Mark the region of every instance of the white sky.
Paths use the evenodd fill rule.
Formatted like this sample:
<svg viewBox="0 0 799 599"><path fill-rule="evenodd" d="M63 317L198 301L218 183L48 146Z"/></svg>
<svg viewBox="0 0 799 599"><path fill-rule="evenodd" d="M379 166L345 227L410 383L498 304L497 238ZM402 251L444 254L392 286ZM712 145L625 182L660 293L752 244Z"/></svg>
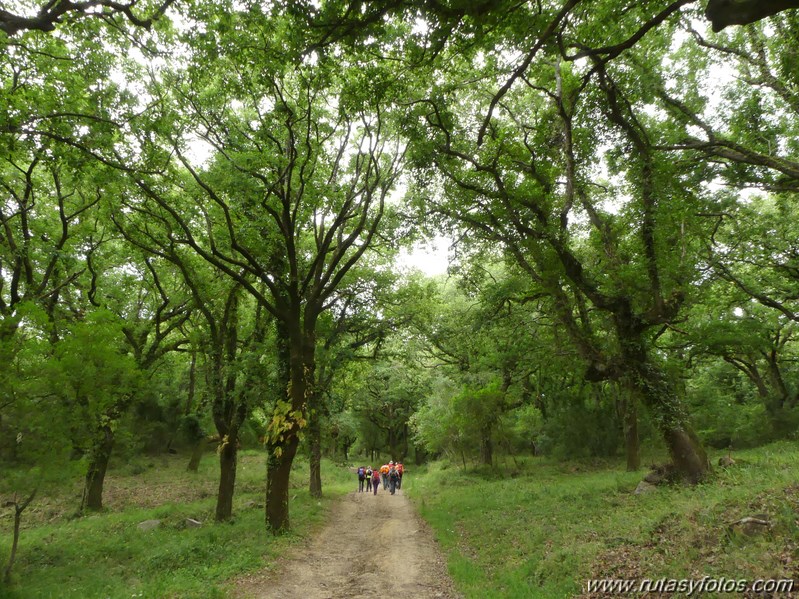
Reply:
<svg viewBox="0 0 799 599"><path fill-rule="evenodd" d="M416 269L429 276L433 276L447 273L449 262L449 247L452 243L447 237L437 236L434 240L415 244L411 250L402 249L399 254L396 263L400 268L411 270Z"/></svg>

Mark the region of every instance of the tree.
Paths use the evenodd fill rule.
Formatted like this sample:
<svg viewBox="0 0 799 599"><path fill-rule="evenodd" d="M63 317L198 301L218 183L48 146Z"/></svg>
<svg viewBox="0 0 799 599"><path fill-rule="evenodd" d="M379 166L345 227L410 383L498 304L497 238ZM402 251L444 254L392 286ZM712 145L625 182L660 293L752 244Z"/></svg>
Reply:
<svg viewBox="0 0 799 599"><path fill-rule="evenodd" d="M331 392L335 376L345 368L350 361L354 360L358 349L371 344L379 345L386 329L368 321L367 306L370 299L368 291L371 286L368 281L358 277L344 289L340 289L330 309L320 317L318 328L318 343L314 384L308 400L308 425L309 467L310 471L309 490L313 497L322 497L321 466L322 444L322 428L324 417L331 415L329 396Z"/></svg>
<svg viewBox="0 0 799 599"><path fill-rule="evenodd" d="M650 348L657 331L677 319L693 280L698 276L688 252L698 250L704 224L691 228L682 214L698 209L700 196L690 165L669 161L659 154L652 140L668 133L664 125L639 113L637 107L646 102L647 89L630 85L629 70L657 81L657 67L632 50L623 70L619 55L626 46L577 53L590 59L583 67L566 62L578 60L566 48L590 48L596 14L582 16L557 30L562 43L546 61L541 44L528 57L543 53L537 62L524 61L497 94L490 91L500 56L490 55L487 43L439 76L447 82L426 92L418 104L420 117L427 121L428 131L419 131L418 156L421 210L436 213L459 226L462 233L503 246L540 292L549 297L555 314L586 364L586 380L626 381L652 410L677 468L687 480L700 480L709 466L689 423L678 394ZM608 155L613 180L595 186L595 154L602 143L613 146ZM490 38L493 45L512 45L518 22L508 22ZM664 29L647 41L648 55L658 56L668 35ZM611 213L606 207L612 196L622 197L621 208ZM467 79L486 82L487 91L461 83ZM675 256L668 250L675 242L684 250ZM485 66L475 75L474 63L481 58ZM664 20L670 11L664 10L652 23ZM556 17L542 21L553 26L560 22ZM437 173L427 166L432 154ZM438 186L444 193L430 194Z"/></svg>
<svg viewBox="0 0 799 599"><path fill-rule="evenodd" d="M776 431L784 435L791 429L793 418L791 414L797 403L797 391L793 385L794 374L797 283L797 255L794 208L788 199L781 194L773 196L753 196L745 203L737 203L729 197L722 197L713 238L708 247L708 264L715 277L706 283L707 290L688 331L692 354L699 357L706 353L719 357L742 373L751 381Z"/></svg>
<svg viewBox="0 0 799 599"><path fill-rule="evenodd" d="M109 90L96 84L107 64L103 53L86 62L93 67L85 78L76 76L70 69L69 44L62 39L48 38L22 43L3 42L10 52L3 53L3 85L6 102L0 123L0 146L2 150L0 181L3 197L0 221L0 386L9 392L3 403L4 424L24 434L31 432L26 447L41 441L43 452L34 458L40 468L48 461L59 463L55 446L59 443L89 451L89 434L84 426L106 427L99 414L112 392L99 389L97 398L67 390L66 379L49 385L42 375L67 356L60 354L65 331L71 344L79 335L71 335L85 324L96 290L91 264L105 233L98 225L98 204L113 189L100 165L78 149L59 140L67 138L82 138L90 132L85 123L97 125L98 134L104 123L102 106L108 108ZM35 383L10 375L29 364L15 363L16 352L32 342L34 333L47 339L48 348L37 348L40 357L22 356L27 360L42 360L40 370L32 374ZM28 412L38 404L48 418L70 422L72 431L54 443ZM109 356L96 356L101 379L112 376L106 371L122 365L112 359L119 350L114 346ZM88 479L86 496L99 505L100 496L90 489ZM33 402L25 401L24 388L33 393ZM92 103L99 108L92 117L86 116ZM78 423L78 414L85 414L90 421ZM23 325L30 329L16 342ZM65 407L75 407L74 413L62 413ZM119 394L128 395L125 383ZM51 444L49 457L43 447ZM92 404L86 413L81 406ZM53 357L52 365L45 356Z"/></svg>
<svg viewBox="0 0 799 599"><path fill-rule="evenodd" d="M105 310L113 313L118 320L125 343L124 349L135 365L142 382L134 392L121 394L116 400L107 402L95 436L95 443L91 448L86 480L85 508L101 509L104 478L115 442L115 431L124 415L137 403L142 404L148 392L154 385L156 370L170 352L182 351L188 342L185 327L190 318L193 306L179 282L150 258L136 258L129 247L108 241L95 251L89 263L91 281L85 288L85 310L97 309L98 314Z"/></svg>
<svg viewBox="0 0 799 599"><path fill-rule="evenodd" d="M20 32L35 30L45 32L55 31L57 25L65 21L88 17L100 18L116 25L116 17L121 16L135 26L149 29L154 20L162 16L169 7L176 0L166 0L150 7L149 16L143 17L137 15L139 2L134 0L128 3L118 2L111 0L89 0L76 2L69 0L49 0L45 3L40 5L35 16L30 16L20 13L13 13L4 9L0 9L0 30L9 36L13 36ZM145 7L145 15L149 7Z"/></svg>
<svg viewBox="0 0 799 599"><path fill-rule="evenodd" d="M73 446L84 458L86 466L84 491L80 509L101 510L103 484L115 437L115 431L123 413L143 388L143 378L133 358L126 350L121 322L107 311L98 310L87 315L86 319L71 326L68 334L55 345L54 354L48 369L52 386L58 395L70 408L70 427L73 432Z"/></svg>
<svg viewBox="0 0 799 599"><path fill-rule="evenodd" d="M782 11L799 8L798 0L708 0L705 15L711 22L714 33L718 32L729 26L750 24L774 15Z"/></svg>
<svg viewBox="0 0 799 599"><path fill-rule="evenodd" d="M267 433L268 472L267 487L267 525L276 532L288 527L288 475L307 418L308 400L313 392L318 319L330 306L343 278L371 246L385 211L385 199L395 181L403 153L391 121L395 117L382 106L384 72L354 67L341 72L329 61L312 64L298 54L286 54L293 47L280 28L280 18L255 12L229 13L219 22L209 24L209 35L192 39L196 63L185 73L176 73L168 88L155 82L153 92L175 112L143 129L159 131L157 143L143 135L139 142L157 157L167 147L179 162L163 176L150 176L130 170L144 201L167 214L174 244L187 247L232 279L276 320L278 372L286 394L276 402ZM215 157L208 169L195 164L185 151L185 136L198 135L215 149ZM270 51L253 53L250 43L228 25L231 20L265 40ZM248 56L257 63L272 54L264 69L251 72L231 67ZM298 69L285 64L290 55L307 62ZM220 42L208 46L209 37Z"/></svg>
<svg viewBox="0 0 799 599"><path fill-rule="evenodd" d="M176 243L171 231L172 214L157 205L152 207L133 200L125 205L128 210L112 217L117 228L132 247L137 248L149 256L147 263L152 272L156 272L152 264L156 262L172 268L171 276L182 280L191 298L191 305L202 321L195 329L196 344L204 359L204 369L213 421L217 431L220 477L215 515L217 522L231 519L236 476L240 429L245 423L256 400L259 360L252 360L252 355L263 351L269 321L261 307L253 309L240 284L204 261L191 250ZM169 298L164 295L164 302L154 314L158 316L169 303ZM188 320L190 313L186 311L183 320ZM158 285L159 292L165 293L162 286ZM176 290L178 286L174 282L171 289ZM205 439L196 439L201 444Z"/></svg>

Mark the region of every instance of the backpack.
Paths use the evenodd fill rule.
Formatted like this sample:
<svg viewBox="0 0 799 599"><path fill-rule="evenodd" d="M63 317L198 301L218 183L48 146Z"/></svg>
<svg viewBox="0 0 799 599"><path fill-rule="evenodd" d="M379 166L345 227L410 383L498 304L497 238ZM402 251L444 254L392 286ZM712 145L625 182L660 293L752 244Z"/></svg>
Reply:
<svg viewBox="0 0 799 599"><path fill-rule="evenodd" d="M359 467L357 473L358 473L358 477L362 479L364 476L364 469L363 467Z"/></svg>
<svg viewBox="0 0 799 599"><path fill-rule="evenodd" d="M366 472L365 470L365 475L367 478L371 478L372 474L372 472L371 468L367 468Z"/></svg>

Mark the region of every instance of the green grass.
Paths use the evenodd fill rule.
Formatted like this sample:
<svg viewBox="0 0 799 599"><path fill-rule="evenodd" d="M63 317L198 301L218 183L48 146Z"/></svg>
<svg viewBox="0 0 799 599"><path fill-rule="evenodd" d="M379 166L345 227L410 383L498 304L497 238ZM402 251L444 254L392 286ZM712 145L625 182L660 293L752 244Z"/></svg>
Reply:
<svg viewBox="0 0 799 599"><path fill-rule="evenodd" d="M665 487L650 495L631 494L644 473L625 473L621 464L610 462L559 463L537 458L522 459L512 478L509 470L465 471L443 462L409 470L403 488L433 527L446 552L451 573L465 597L552 598L578 596L587 578L700 578L704 576L735 578L791 578L799 555L799 447L784 443L735 454L738 464L727 470L718 469L712 480L696 487ZM325 498L318 502L307 493L307 461L296 461L291 492L292 533L277 538L265 533L263 506L264 460L261 452L242 452L232 523L216 524L212 521L218 465L212 455L206 457L199 475L187 474L183 457L158 458L112 471L107 482L106 511L79 518L74 515L80 496L80 484L39 496L25 513L13 585L0 588L1 598L221 598L229 596L231 581L274 564L275 559L322 524L333 500L355 489L354 474L343 468L323 463ZM752 538L731 530L729 524L745 516L766 513L773 525L768 533ZM11 520L7 509L0 520L0 563L4 564L10 547ZM138 522L161 518L163 527L149 532L138 531ZM187 528L184 521L189 517L205 522L201 528Z"/></svg>
<svg viewBox="0 0 799 599"><path fill-rule="evenodd" d="M465 597L550 598L578 596L588 578L687 578L707 576L734 578L792 578L796 573L793 566L799 558L799 448L790 442L735 454L738 464L726 470L718 469L711 481L695 487L662 487L648 496L631 494L645 472L625 473L622 464L561 464L537 458L525 459L512 478L499 472L467 471L440 462L417 472L407 490L433 528L447 555L450 572ZM750 538L730 528L730 523L757 513L767 513L772 524L770 532Z"/></svg>
<svg viewBox="0 0 799 599"><path fill-rule="evenodd" d="M304 460L296 460L292 478L290 512L293 532L276 538L265 531L263 503L265 462L263 453L247 451L240 456L233 522L221 524L213 523L218 466L214 456L205 456L200 474L185 473L186 458L157 459L143 467L126 468L108 475L105 511L80 518L73 516L81 495L78 486L60 495L50 494L37 499L23 515L23 527L11 587L0 586L0 597L10 599L47 598L68 599L152 597L209 599L226 597L230 579L269 566L279 555L323 522L332 500L351 490L351 473L323 462L323 484L325 496L321 501L311 498L307 490L308 466ZM0 522L0 564L5 565L10 548L12 522L7 510ZM136 525L148 519L162 519L162 527L144 533ZM186 517L203 521L203 527L190 528L185 525Z"/></svg>

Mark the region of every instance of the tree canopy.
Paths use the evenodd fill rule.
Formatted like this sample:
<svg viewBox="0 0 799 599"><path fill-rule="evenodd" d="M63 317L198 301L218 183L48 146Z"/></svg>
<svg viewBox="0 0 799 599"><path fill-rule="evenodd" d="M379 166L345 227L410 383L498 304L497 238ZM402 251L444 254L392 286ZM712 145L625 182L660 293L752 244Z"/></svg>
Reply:
<svg viewBox="0 0 799 599"><path fill-rule="evenodd" d="M216 443L220 467L216 520L232 519L238 447L259 442L267 457L265 525L276 533L289 528L289 475L297 452L309 451L311 494L322 495L319 460L324 451L346 460L352 452L421 461L432 455L493 466L498 456L534 452L566 457L625 453L629 470L639 468L641 443L666 449L677 477L696 483L710 472L705 445L751 444L795 434L799 396L796 361L798 255L795 206L799 180L799 103L797 3L718 0L665 2L486 1L130 2L55 0L0 8L0 86L0 466L16 475L3 484L32 488L58 471L84 479L83 509L102 508L103 480L113 453L187 444L198 459L200 443ZM403 271L400 251L437 234L450 240L453 256L447 280Z"/></svg>

